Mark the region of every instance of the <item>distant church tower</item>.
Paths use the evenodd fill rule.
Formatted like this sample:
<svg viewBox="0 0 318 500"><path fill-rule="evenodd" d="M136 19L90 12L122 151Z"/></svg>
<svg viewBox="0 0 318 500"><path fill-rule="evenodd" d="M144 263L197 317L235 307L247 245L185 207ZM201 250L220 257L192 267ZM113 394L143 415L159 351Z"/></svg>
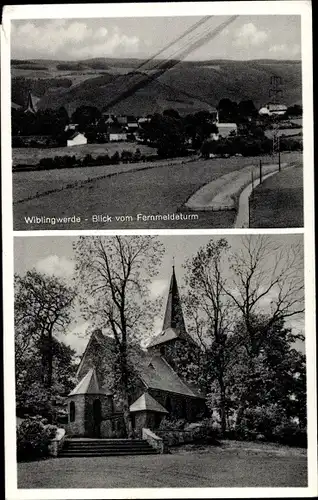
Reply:
<svg viewBox="0 0 318 500"><path fill-rule="evenodd" d="M33 102L32 96L30 91L29 90L27 102L27 106L25 112L26 113L30 113L34 114L36 113L36 109L35 106Z"/></svg>

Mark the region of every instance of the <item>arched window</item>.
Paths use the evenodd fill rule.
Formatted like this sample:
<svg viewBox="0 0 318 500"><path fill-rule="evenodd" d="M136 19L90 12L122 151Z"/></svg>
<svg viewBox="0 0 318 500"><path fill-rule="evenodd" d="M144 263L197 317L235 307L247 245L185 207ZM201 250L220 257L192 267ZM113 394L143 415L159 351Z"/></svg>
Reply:
<svg viewBox="0 0 318 500"><path fill-rule="evenodd" d="M74 422L75 420L75 404L72 400L70 403L70 422Z"/></svg>

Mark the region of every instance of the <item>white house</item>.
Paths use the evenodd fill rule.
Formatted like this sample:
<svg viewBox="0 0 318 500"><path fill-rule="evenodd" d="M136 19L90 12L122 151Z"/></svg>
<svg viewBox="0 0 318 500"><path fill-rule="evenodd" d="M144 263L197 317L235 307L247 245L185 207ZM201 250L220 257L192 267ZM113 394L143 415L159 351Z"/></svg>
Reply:
<svg viewBox="0 0 318 500"><path fill-rule="evenodd" d="M127 139L127 133L119 126L114 125L108 128L108 138L109 142L126 141Z"/></svg>
<svg viewBox="0 0 318 500"><path fill-rule="evenodd" d="M287 106L283 104L275 104L269 103L259 109L259 115L263 116L266 115L270 116L275 115L281 115L279 116L285 115L287 110Z"/></svg>
<svg viewBox="0 0 318 500"><path fill-rule="evenodd" d="M67 138L67 147L75 146L78 145L82 145L87 144L87 139L84 134L83 134L79 132L75 132L68 140Z"/></svg>
<svg viewBox="0 0 318 500"><path fill-rule="evenodd" d="M213 134L212 140L213 138L215 141L216 137L216 135L218 135L218 137L217 138L222 137L227 137L232 134L237 134L237 124L235 123L219 123L217 124L218 130L218 134L217 134Z"/></svg>

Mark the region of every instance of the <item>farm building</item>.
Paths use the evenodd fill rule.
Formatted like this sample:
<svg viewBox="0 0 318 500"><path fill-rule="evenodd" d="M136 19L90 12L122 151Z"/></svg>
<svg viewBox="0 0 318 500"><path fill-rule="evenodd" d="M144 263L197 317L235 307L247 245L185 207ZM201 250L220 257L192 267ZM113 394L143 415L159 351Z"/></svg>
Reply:
<svg viewBox="0 0 318 500"><path fill-rule="evenodd" d="M125 115L120 115L116 117L117 121L118 124L124 126L128 125L127 124L127 116Z"/></svg>
<svg viewBox="0 0 318 500"><path fill-rule="evenodd" d="M283 104L277 104L269 103L265 106L261 108L260 107L259 114L262 115L269 115L267 116L277 115L281 116L286 114L287 108L287 106Z"/></svg>
<svg viewBox="0 0 318 500"><path fill-rule="evenodd" d="M237 124L235 123L218 123L217 126L218 128L218 137L216 137L217 135L217 134L213 134L214 137L211 138L218 138L221 137L225 138L234 133L237 134Z"/></svg>
<svg viewBox="0 0 318 500"><path fill-rule="evenodd" d="M126 141L127 139L127 133L119 126L115 124L114 124L110 126L108 130L108 138L109 142L122 141Z"/></svg>
<svg viewBox="0 0 318 500"><path fill-rule="evenodd" d="M147 427L154 430L159 426L163 417L183 418L191 422L206 414L205 398L198 389L191 386L177 374L174 362L177 350L186 344L191 347L192 352L199 348L186 330L175 273L173 267L163 324L162 332L153 338L146 351L138 347L135 348L135 364L136 378L130 400L129 410L133 427L137 433L141 434L142 428ZM122 436L123 430L123 420L122 411L117 402L116 395L109 389L105 373L111 373L116 359L114 338L103 334L101 330L95 330L90 338L81 360L77 373L79 383L68 397L68 434L75 436L100 437Z"/></svg>
<svg viewBox="0 0 318 500"><path fill-rule="evenodd" d="M87 139L83 133L78 132L74 132L67 140L67 147L70 147L79 145L83 145L87 144Z"/></svg>

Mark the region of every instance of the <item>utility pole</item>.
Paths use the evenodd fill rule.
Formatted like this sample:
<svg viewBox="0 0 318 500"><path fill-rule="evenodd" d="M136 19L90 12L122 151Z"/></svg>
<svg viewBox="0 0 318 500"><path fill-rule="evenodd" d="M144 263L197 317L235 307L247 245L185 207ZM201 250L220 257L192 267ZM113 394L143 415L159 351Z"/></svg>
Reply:
<svg viewBox="0 0 318 500"><path fill-rule="evenodd" d="M262 161L260 158L259 165L259 183L262 184Z"/></svg>
<svg viewBox="0 0 318 500"><path fill-rule="evenodd" d="M280 137L278 137L278 168L280 172L281 170L281 158L280 143Z"/></svg>

